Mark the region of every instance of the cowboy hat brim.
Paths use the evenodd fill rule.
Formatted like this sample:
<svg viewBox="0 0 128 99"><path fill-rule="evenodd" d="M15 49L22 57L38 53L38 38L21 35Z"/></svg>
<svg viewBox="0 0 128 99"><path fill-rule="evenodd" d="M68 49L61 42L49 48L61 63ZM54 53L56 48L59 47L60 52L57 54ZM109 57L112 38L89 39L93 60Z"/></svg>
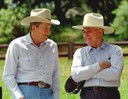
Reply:
<svg viewBox="0 0 128 99"><path fill-rule="evenodd" d="M83 30L84 27L95 27L104 29L104 33L107 34L112 34L114 32L114 28L107 26L88 26L79 25L71 27L73 28Z"/></svg>
<svg viewBox="0 0 128 99"><path fill-rule="evenodd" d="M55 25L59 25L61 23L57 20L52 20L54 19L50 20L49 20L45 18L37 16L31 16L27 17L21 20L20 24L23 25L27 25L27 26L31 24L29 23L36 22L42 22L51 24Z"/></svg>
<svg viewBox="0 0 128 99"><path fill-rule="evenodd" d="M84 80L80 82L75 82L71 76L69 76L65 83L64 88L65 86L65 90L67 93L76 94L79 92L85 83L85 80Z"/></svg>

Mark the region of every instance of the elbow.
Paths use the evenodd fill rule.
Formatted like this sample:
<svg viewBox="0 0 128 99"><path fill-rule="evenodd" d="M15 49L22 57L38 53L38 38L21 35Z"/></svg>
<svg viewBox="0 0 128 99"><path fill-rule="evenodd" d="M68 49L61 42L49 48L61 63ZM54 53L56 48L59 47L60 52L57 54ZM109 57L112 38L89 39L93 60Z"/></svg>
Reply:
<svg viewBox="0 0 128 99"><path fill-rule="evenodd" d="M79 82L83 80L81 79L82 77L78 74L75 72L74 71L71 75L73 79L75 82Z"/></svg>
<svg viewBox="0 0 128 99"><path fill-rule="evenodd" d="M3 82L6 82L9 78L9 76L5 74L3 74L2 77Z"/></svg>
<svg viewBox="0 0 128 99"><path fill-rule="evenodd" d="M79 82L79 79L77 75L71 75L73 80L76 82Z"/></svg>
<svg viewBox="0 0 128 99"><path fill-rule="evenodd" d="M6 79L5 75L3 75L2 78L3 81L7 80Z"/></svg>
<svg viewBox="0 0 128 99"><path fill-rule="evenodd" d="M81 81L80 78L81 78L79 74L81 73L77 70L79 69L73 68L71 72L71 75L72 79L76 82L80 82Z"/></svg>

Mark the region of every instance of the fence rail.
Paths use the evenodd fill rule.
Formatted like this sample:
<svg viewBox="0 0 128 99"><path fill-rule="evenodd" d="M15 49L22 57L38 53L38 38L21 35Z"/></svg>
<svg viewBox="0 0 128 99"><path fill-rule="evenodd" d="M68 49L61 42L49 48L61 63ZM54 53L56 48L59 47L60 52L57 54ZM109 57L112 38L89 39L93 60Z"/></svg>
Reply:
<svg viewBox="0 0 128 99"><path fill-rule="evenodd" d="M84 43L77 43L69 42L65 42L63 43L57 43L58 45L59 57L68 57L68 59L72 59L73 57L73 53L74 55L75 50L79 48L88 45ZM112 44L118 45L122 47L128 47L128 42L112 42ZM0 46L0 50L5 49L7 49L8 45L9 44L1 44ZM5 59L5 55L1 55L0 53L0 59ZM128 56L128 51L127 53L123 53L124 56Z"/></svg>

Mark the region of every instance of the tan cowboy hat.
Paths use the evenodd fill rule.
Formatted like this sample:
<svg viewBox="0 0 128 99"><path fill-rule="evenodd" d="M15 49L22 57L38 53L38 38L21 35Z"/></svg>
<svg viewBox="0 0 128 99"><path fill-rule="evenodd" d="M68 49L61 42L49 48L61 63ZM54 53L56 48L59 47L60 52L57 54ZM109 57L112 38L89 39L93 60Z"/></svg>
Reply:
<svg viewBox="0 0 128 99"><path fill-rule="evenodd" d="M26 17L27 18L22 19L20 23L22 24L20 25L30 25L31 22L42 22L49 23L54 25L58 25L61 23L57 20L55 20L51 19L51 14L50 10L45 8L40 8L42 9L36 9L32 10L30 16Z"/></svg>
<svg viewBox="0 0 128 99"><path fill-rule="evenodd" d="M83 22L83 25L81 25L73 26L72 28L83 30L83 27L95 27L104 29L104 33L106 34L110 34L114 32L114 28L108 26L104 26L104 20L102 15L98 13L88 13L86 14L85 14Z"/></svg>

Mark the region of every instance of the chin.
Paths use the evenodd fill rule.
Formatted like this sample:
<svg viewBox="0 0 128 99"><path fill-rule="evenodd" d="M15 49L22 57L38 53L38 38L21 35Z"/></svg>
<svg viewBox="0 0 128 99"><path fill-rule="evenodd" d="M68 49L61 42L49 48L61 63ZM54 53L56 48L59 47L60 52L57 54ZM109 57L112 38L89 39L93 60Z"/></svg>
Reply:
<svg viewBox="0 0 128 99"><path fill-rule="evenodd" d="M45 41L49 38L45 38L44 41Z"/></svg>

